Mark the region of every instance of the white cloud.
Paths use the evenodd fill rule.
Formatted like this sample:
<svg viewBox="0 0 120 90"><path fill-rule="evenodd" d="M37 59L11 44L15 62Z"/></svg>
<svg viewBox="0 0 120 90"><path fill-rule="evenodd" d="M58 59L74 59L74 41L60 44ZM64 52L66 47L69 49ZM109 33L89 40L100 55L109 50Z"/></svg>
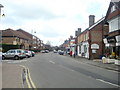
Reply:
<svg viewBox="0 0 120 90"><path fill-rule="evenodd" d="M1 4L5 5L4 6L4 11L6 15L6 17L4 18L2 18L2 29L10 28L17 29L21 28L31 33L32 31L33 30L37 32L36 35L41 38L44 42L51 41L53 45L58 45L62 44L64 40L69 38L70 35L73 35L74 37L75 31L78 28L82 28L82 30L86 29L88 26L88 17L90 14L94 14L96 16L96 20L100 19L102 16L106 14L110 0L1 0ZM96 7L96 5L98 5L97 8ZM99 8L98 10L95 9Z"/></svg>

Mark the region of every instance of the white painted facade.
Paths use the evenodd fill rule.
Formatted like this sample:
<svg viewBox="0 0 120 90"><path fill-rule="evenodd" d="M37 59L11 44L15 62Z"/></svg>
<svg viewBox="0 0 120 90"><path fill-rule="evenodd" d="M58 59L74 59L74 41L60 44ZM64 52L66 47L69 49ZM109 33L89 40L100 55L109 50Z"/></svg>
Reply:
<svg viewBox="0 0 120 90"><path fill-rule="evenodd" d="M78 53L77 51L78 55L78 56L82 57L89 58L89 45L88 41L84 41L86 42L82 42L79 46L78 44L77 50L78 48Z"/></svg>

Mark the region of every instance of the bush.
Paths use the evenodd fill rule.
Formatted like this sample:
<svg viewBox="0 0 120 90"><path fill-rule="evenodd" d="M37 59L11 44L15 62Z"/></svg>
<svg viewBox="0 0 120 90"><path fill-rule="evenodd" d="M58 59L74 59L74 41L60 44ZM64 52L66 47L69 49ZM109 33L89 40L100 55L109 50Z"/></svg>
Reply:
<svg viewBox="0 0 120 90"><path fill-rule="evenodd" d="M11 49L19 49L20 47L20 45L16 45L8 44L2 44L2 52L5 52Z"/></svg>

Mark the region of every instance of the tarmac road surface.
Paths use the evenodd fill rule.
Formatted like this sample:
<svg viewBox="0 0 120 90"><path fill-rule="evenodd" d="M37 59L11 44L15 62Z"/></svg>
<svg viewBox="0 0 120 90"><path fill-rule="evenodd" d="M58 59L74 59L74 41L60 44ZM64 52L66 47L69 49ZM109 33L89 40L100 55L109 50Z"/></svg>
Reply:
<svg viewBox="0 0 120 90"><path fill-rule="evenodd" d="M85 63L79 61L75 61L74 58L67 57L62 55L58 55L57 53L52 53L52 52L50 53L44 53L36 55L34 58L30 58L30 59L24 62L19 63L19 64L24 66L28 68L31 76L32 81L36 87L37 88L117 88L119 87L118 83L120 83L118 80L118 72L114 72L106 69L97 67L95 66L89 65Z"/></svg>

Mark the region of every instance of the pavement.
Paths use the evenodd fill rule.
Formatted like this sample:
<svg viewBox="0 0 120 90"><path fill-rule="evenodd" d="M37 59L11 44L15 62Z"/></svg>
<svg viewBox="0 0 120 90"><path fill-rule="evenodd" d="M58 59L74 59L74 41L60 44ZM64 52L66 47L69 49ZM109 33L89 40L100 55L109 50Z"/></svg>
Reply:
<svg viewBox="0 0 120 90"><path fill-rule="evenodd" d="M15 64L11 64L3 63L0 65L0 69L2 66L2 88L23 88L22 79L22 75L21 75L23 68Z"/></svg>
<svg viewBox="0 0 120 90"><path fill-rule="evenodd" d="M98 59L90 60L83 58L82 58L78 56L74 57L76 58L72 57L70 58L73 58L78 61L86 63L90 65L96 66L102 68L116 71L120 72L120 66L118 65L117 65L110 63L104 63L103 64L102 59ZM67 54L67 56L68 56L68 55Z"/></svg>
<svg viewBox="0 0 120 90"><path fill-rule="evenodd" d="M0 61L0 90L2 89L2 63Z"/></svg>

